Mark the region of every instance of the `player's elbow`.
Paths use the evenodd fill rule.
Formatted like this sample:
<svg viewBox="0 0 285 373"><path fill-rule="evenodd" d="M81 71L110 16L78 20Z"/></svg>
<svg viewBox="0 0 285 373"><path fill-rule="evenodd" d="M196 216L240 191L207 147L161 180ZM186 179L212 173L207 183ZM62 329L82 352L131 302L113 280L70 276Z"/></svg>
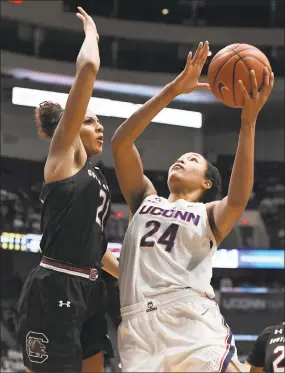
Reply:
<svg viewBox="0 0 285 373"><path fill-rule="evenodd" d="M227 202L228 207L232 208L233 209L237 209L242 211L246 209L248 202L250 198L251 191L247 191L243 193L242 192L242 191L237 192L239 193L228 193Z"/></svg>
<svg viewBox="0 0 285 373"><path fill-rule="evenodd" d="M119 146L118 136L116 134L116 132L115 132L111 139L111 144L113 153L115 151L116 151Z"/></svg>
<svg viewBox="0 0 285 373"><path fill-rule="evenodd" d="M117 138L113 136L111 140L111 146L113 155L116 155L117 154L119 149L120 149L120 143Z"/></svg>
<svg viewBox="0 0 285 373"><path fill-rule="evenodd" d="M240 218L246 209L247 205L247 203L244 203L240 201L228 201L227 206L227 214L229 217L233 217L231 218L236 221L237 220Z"/></svg>
<svg viewBox="0 0 285 373"><path fill-rule="evenodd" d="M118 151L124 149L128 146L129 142L127 138L121 136L117 129L114 134L111 140L111 142L112 150L113 154L117 153ZM132 145L131 143L130 145Z"/></svg>

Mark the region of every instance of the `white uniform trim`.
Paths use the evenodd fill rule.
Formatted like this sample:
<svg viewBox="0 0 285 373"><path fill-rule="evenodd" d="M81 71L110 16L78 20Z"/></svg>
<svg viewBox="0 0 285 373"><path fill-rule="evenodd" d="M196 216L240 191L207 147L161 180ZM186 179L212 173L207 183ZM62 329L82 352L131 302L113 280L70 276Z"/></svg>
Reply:
<svg viewBox="0 0 285 373"><path fill-rule="evenodd" d="M89 275L87 274L82 273L74 271L61 268L44 263L43 264L41 261L40 266L56 271L63 273L69 274L72 275L89 279Z"/></svg>

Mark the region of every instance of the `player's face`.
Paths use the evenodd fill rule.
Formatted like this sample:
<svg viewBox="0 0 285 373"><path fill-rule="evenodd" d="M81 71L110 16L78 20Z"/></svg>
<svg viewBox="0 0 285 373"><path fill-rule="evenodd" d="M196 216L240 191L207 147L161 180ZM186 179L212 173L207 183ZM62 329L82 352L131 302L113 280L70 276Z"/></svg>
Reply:
<svg viewBox="0 0 285 373"><path fill-rule="evenodd" d="M104 128L95 114L88 110L85 118L80 130L80 137L88 156L92 156L101 154L103 147L104 136L103 135Z"/></svg>
<svg viewBox="0 0 285 373"><path fill-rule="evenodd" d="M195 190L201 190L201 194L207 189L212 186L210 181L206 179L206 174L208 166L207 162L203 156L197 153L190 152L183 155L171 166L169 170L168 181L169 188L171 192L187 192Z"/></svg>

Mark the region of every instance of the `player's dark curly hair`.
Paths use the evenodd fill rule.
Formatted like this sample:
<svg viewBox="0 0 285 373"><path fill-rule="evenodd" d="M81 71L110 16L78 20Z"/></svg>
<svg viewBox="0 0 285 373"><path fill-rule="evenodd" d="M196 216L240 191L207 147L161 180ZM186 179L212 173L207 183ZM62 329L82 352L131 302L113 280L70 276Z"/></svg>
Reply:
<svg viewBox="0 0 285 373"><path fill-rule="evenodd" d="M204 192L200 200L200 202L206 203L211 202L217 200L221 198L222 188L222 182L220 173L218 169L210 162L206 159L207 165L206 178L207 180L211 180L212 184L212 187Z"/></svg>
<svg viewBox="0 0 285 373"><path fill-rule="evenodd" d="M50 139L53 135L59 121L62 115L63 111L62 107L59 104L48 101L43 101L35 111L36 126L38 131L39 138L46 138Z"/></svg>

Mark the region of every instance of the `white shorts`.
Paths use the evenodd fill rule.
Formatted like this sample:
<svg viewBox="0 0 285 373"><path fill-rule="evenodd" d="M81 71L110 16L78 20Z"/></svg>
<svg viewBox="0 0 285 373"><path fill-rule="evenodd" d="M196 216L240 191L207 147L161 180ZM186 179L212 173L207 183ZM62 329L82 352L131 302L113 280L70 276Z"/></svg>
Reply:
<svg viewBox="0 0 285 373"><path fill-rule="evenodd" d="M122 372L225 372L230 360L243 372L243 365L238 360L234 340L230 329L225 322L215 301L200 295L190 289L186 289L169 294L165 294L121 309L122 321L118 331L118 344L122 368Z"/></svg>

